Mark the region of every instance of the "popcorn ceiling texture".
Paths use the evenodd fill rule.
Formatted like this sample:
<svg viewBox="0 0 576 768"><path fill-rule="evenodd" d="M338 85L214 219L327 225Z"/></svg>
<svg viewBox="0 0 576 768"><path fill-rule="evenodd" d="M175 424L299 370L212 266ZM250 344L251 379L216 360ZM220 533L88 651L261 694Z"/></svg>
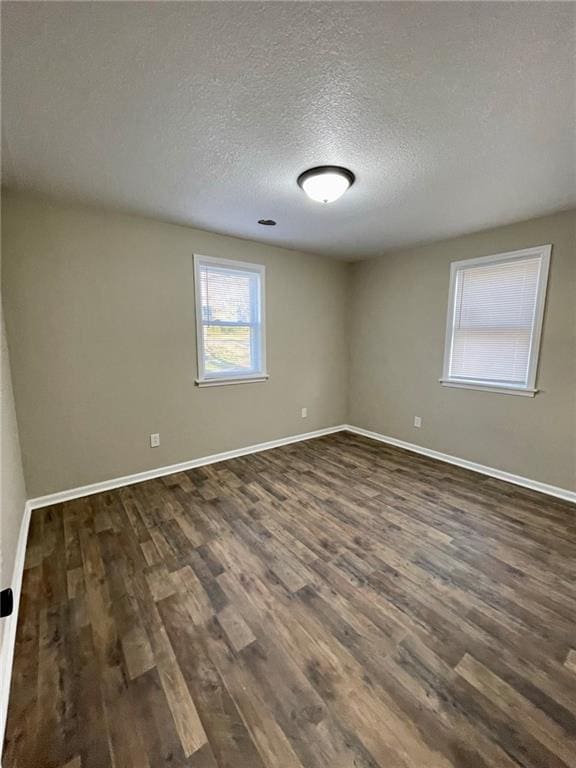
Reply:
<svg viewBox="0 0 576 768"><path fill-rule="evenodd" d="M63 3L3 3L3 178L8 187L35 191L269 243L344 258L360 258L417 242L448 237L566 208L576 203L574 142L575 92L574 28L575 3L257 3ZM322 163L345 164L357 174L357 184L336 204L326 207L311 203L295 184L303 169ZM264 230L256 221L273 217L279 226Z"/></svg>

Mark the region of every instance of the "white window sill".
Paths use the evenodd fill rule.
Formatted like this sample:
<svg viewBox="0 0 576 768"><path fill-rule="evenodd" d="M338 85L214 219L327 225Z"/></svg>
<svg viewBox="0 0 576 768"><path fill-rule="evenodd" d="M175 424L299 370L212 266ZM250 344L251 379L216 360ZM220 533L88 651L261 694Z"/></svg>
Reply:
<svg viewBox="0 0 576 768"><path fill-rule="evenodd" d="M208 387L229 385L251 383L261 383L266 381L270 378L268 374L261 374L263 375L239 377L227 377L207 379L197 379L195 382L198 387Z"/></svg>
<svg viewBox="0 0 576 768"><path fill-rule="evenodd" d="M461 382L456 380L440 379L440 383L444 386L451 387L493 392L494 393L523 396L526 397L534 397L538 390L531 388L523 388L511 386L477 382Z"/></svg>

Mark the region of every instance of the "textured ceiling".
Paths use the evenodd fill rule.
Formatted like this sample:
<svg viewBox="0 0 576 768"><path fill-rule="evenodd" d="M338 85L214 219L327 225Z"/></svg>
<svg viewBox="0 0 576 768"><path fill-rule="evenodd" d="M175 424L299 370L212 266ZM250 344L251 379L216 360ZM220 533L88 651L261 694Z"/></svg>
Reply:
<svg viewBox="0 0 576 768"><path fill-rule="evenodd" d="M402 245L451 236L576 205L575 98L575 3L209 2L2 2L3 184L258 240L345 258L359 258ZM308 200L295 182L305 168L323 163L345 165L354 171L358 182L340 201L326 207ZM258 226L259 218L277 219L276 228Z"/></svg>

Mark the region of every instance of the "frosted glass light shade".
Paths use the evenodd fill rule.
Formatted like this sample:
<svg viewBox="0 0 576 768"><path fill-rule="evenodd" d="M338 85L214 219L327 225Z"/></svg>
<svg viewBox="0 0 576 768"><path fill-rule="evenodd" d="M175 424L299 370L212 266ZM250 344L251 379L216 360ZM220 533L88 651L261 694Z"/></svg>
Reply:
<svg viewBox="0 0 576 768"><path fill-rule="evenodd" d="M310 169L301 174L298 179L298 183L310 199L324 203L328 203L333 202L341 197L352 184L355 178L353 173L347 169L335 166L324 166Z"/></svg>

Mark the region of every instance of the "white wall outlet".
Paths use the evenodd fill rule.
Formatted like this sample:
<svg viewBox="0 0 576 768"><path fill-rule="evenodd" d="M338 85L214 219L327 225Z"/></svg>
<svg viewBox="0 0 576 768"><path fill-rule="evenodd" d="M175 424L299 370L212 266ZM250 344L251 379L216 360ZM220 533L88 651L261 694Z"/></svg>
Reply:
<svg viewBox="0 0 576 768"><path fill-rule="evenodd" d="M419 416L415 416L414 419L414 427L419 428L422 426L422 418Z"/></svg>
<svg viewBox="0 0 576 768"><path fill-rule="evenodd" d="M160 444L160 434L158 433L152 433L154 434L150 434L150 447L155 448L153 447L158 447Z"/></svg>
<svg viewBox="0 0 576 768"><path fill-rule="evenodd" d="M307 408L305 407L304 406L301 410L301 417L303 418L307 418Z"/></svg>

